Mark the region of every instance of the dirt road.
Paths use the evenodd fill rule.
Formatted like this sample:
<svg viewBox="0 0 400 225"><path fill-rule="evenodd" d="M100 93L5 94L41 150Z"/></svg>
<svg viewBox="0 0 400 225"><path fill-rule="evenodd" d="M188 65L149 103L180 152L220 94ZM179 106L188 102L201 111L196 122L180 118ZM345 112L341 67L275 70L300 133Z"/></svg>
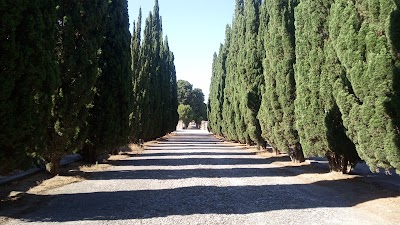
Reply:
<svg viewBox="0 0 400 225"><path fill-rule="evenodd" d="M364 224L398 224L400 212L400 193L395 190L387 190L364 181L360 177L321 173L321 168L314 168L307 165L296 165L279 158L273 157L266 159L240 146L220 141L204 131L187 130L178 132L162 141L148 144L142 154L118 161L105 171L94 172L90 179L48 191L33 197L46 199L34 211L25 213L9 220L6 224L130 224L316 224Z"/></svg>

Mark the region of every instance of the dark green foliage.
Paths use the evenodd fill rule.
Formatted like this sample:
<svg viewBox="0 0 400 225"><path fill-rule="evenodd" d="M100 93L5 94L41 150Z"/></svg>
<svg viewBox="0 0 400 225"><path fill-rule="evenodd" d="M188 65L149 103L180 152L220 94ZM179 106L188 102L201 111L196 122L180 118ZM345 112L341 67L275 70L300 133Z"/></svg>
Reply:
<svg viewBox="0 0 400 225"><path fill-rule="evenodd" d="M129 131L129 116L132 111L131 106L131 93L132 89L131 74L131 61L129 22L126 0L112 0L108 2L108 9L106 25L106 31L102 47L102 52L99 62L101 73L95 86L95 96L92 107L89 112L88 123L88 135L83 149L81 153L85 160L91 162L95 162L99 154L121 146L128 143Z"/></svg>
<svg viewBox="0 0 400 225"><path fill-rule="evenodd" d="M139 135L142 131L142 127L141 123L142 119L141 113L142 101L142 94L144 90L144 79L140 79L140 72L142 68L141 47L141 32L142 16L142 12L140 8L137 24L134 24L132 36L131 46L132 68L132 83L133 89L131 93L131 99L132 111L130 119L130 140L137 143Z"/></svg>
<svg viewBox="0 0 400 225"><path fill-rule="evenodd" d="M194 119L194 113L192 107L190 105L180 104L178 107L179 120L182 120L186 127L188 127L189 123Z"/></svg>
<svg viewBox="0 0 400 225"><path fill-rule="evenodd" d="M190 104L191 99L191 95L193 88L192 84L185 80L178 80L177 85L178 91L177 89L178 99L178 103L187 105Z"/></svg>
<svg viewBox="0 0 400 225"><path fill-rule="evenodd" d="M61 0L58 8L59 28L59 44L57 52L61 76L61 86L58 90L53 101L55 104L52 113L51 125L48 129L48 137L46 141L46 146L40 154L41 154L48 164L47 169L54 174L58 173L60 159L64 154L73 152L81 148L87 134L86 120L95 92L95 86L99 73L98 59L100 54L100 48L103 42L105 21L104 21L107 9L106 1L98 0L81 1L77 0Z"/></svg>
<svg viewBox="0 0 400 225"><path fill-rule="evenodd" d="M205 103L204 102L204 95L201 89L197 88L193 89L193 85L188 82L189 81L183 80L178 80L177 84L178 92L178 100L179 104L186 105L190 105L194 113L194 115L193 120L197 123L195 124L200 125L201 121L207 119L207 107Z"/></svg>
<svg viewBox="0 0 400 225"><path fill-rule="evenodd" d="M6 173L15 168L24 168L32 166L31 156L36 146L41 146L48 125L52 105L51 98L57 88L59 77L54 52L56 41L56 9L53 1L35 0L29 1L1 0L0 5L0 50L1 54L0 67L0 159L0 173Z"/></svg>
<svg viewBox="0 0 400 225"><path fill-rule="evenodd" d="M241 108L240 111L243 117L243 121L246 126L246 131L243 138L250 144L255 143L263 146L264 142L261 136L261 128L257 116L261 103L261 90L264 85L262 62L260 49L258 45L258 34L260 21L259 18L261 0L247 0L245 3L244 13L245 23L245 27L244 46L241 46L241 61L244 63L243 68L239 69L240 96L238 96Z"/></svg>
<svg viewBox="0 0 400 225"><path fill-rule="evenodd" d="M153 12L150 13L145 23L145 29L143 33L143 39L141 42L141 13L140 13L138 22L134 29L132 40L132 71L133 93L132 100L133 107L131 119L131 141L136 142L140 140L149 140L154 139L174 130L178 121L177 106L178 108L177 95L176 73L174 63L174 57L169 48L167 39L163 40L161 18L159 14L159 8L158 1L156 0Z"/></svg>
<svg viewBox="0 0 400 225"><path fill-rule="evenodd" d="M194 120L197 125L200 125L202 120L207 120L207 112L206 105L204 102L204 95L201 89L197 88L195 88L191 93L191 97L190 106L192 107L194 114Z"/></svg>
<svg viewBox="0 0 400 225"><path fill-rule="evenodd" d="M294 104L296 87L295 86L293 65L295 61L295 41L294 12L295 2L292 0L283 1L277 0L270 0L265 2L263 9L268 16L263 28L264 30L262 34L264 46L266 53L263 65L264 69L265 87L263 95L261 108L258 116L263 131L262 135L276 151L280 151L289 153L293 161L304 161L304 157L301 148L300 142L295 125Z"/></svg>
<svg viewBox="0 0 400 225"><path fill-rule="evenodd" d="M298 130L302 147L306 156L324 156L329 149L326 137L327 131L325 125L325 107L320 92L321 77L322 67L324 63L324 43L328 33L326 24L326 20L329 10L328 0L320 1L305 0L300 2L296 10L295 16L296 26L296 64L295 68L296 90L295 110L297 130Z"/></svg>
<svg viewBox="0 0 400 225"><path fill-rule="evenodd" d="M341 111L338 110L336 101L332 94L333 89L329 74L341 74L341 68L336 64L337 60L332 54L332 46L329 42L329 29L327 21L329 13L331 1L324 1L316 3L301 2L297 9L296 18L296 68L297 98L295 103L296 109L296 121L301 141L305 154L309 156L320 155L325 155L330 163L330 169L336 171L347 172L347 164L354 165L359 159L354 145L347 137L345 128L343 124ZM313 31L305 35L303 31Z"/></svg>
<svg viewBox="0 0 400 225"><path fill-rule="evenodd" d="M178 105L177 93L177 89L176 72L174 62L174 57L173 53L169 49L168 39L166 36L163 47L162 56L163 60L162 61L164 66L163 69L163 73L165 74L165 78L163 82L164 86L163 88L162 101L164 106L163 111L164 118L163 120L162 133L168 133L174 131L179 120L179 116L177 111Z"/></svg>
<svg viewBox="0 0 400 225"><path fill-rule="evenodd" d="M329 21L329 32L332 43L332 49L331 54L337 57L336 62L341 69L341 73L330 73L333 86L333 94L342 115L343 124L347 131L348 138L353 141L360 156L372 169L381 168L400 168L399 123L398 85L399 81L399 44L400 37L398 25L400 24L398 2L392 1L363 1L359 0L351 2L340 0L336 0L332 6Z"/></svg>
<svg viewBox="0 0 400 225"><path fill-rule="evenodd" d="M243 73L242 66L243 62L239 57L241 52L243 52L244 38L244 31L245 27L244 20L244 0L236 0L235 15L230 34L230 43L225 64L226 72L224 94L223 93L224 99L222 107L223 120L222 131L225 137L229 140L239 141L245 143L244 135L246 130L243 117L240 111L239 88L240 86L239 81L239 77L242 71Z"/></svg>

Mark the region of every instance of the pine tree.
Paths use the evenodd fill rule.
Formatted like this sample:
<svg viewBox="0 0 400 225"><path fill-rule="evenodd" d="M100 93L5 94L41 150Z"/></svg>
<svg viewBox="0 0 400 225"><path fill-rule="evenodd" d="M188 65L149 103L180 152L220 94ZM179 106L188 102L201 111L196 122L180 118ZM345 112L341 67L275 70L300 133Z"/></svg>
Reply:
<svg viewBox="0 0 400 225"><path fill-rule="evenodd" d="M37 146L41 146L49 121L52 104L52 96L57 88L59 77L54 52L56 41L56 5L51 1L36 0L32 1L15 1L3 0L0 4L0 50L1 54L0 67L0 130L0 173L6 173L16 168L24 168L32 166L31 156Z"/></svg>
<svg viewBox="0 0 400 225"><path fill-rule="evenodd" d="M47 163L47 170L53 174L57 174L59 170L60 159L64 154L73 152L80 149L86 137L87 132L86 121L89 109L93 100L95 83L99 74L98 60L99 56L99 50L101 46L104 34L104 20L107 9L107 4L101 0L80 1L76 0L63 0L58 7L59 13L59 44L57 54L59 58L59 62L61 77L61 86L57 91L54 101L55 105L52 111L51 126L47 129L48 136L46 142L46 146L40 154L44 158Z"/></svg>
<svg viewBox="0 0 400 225"><path fill-rule="evenodd" d="M285 1L273 0L266 1L263 9L268 16L268 20L265 25L265 31L260 35L263 35L263 41L266 54L263 65L264 69L265 87L262 100L262 104L260 112L258 116L262 125L263 136L276 151L280 151L288 153L293 161L300 162L304 161L304 157L295 125L294 107L295 93L295 86L293 65L295 61L295 40L294 17L294 9L296 2L292 0Z"/></svg>
<svg viewBox="0 0 400 225"><path fill-rule="evenodd" d="M95 162L100 154L128 143L129 127L129 116L131 112L131 94L132 90L131 73L131 62L129 22L126 0L113 0L108 2L108 11L107 15L105 39L102 48L102 52L99 62L101 73L97 81L95 88L96 92L92 107L89 112L88 123L89 129L87 138L82 153L84 159L90 162Z"/></svg>

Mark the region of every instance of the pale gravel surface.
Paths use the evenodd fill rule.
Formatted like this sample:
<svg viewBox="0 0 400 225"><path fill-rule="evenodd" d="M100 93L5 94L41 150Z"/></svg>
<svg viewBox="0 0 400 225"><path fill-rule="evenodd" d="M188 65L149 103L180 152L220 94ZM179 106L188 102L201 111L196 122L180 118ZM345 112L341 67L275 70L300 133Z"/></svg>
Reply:
<svg viewBox="0 0 400 225"><path fill-rule="evenodd" d="M142 155L123 160L106 171L96 172L90 180L72 184L43 193L52 196L52 200L41 206L36 211L11 220L6 224L155 224L300 224L341 224L361 224L365 225L376 224L390 224L388 221L354 207L355 203L350 201L326 183L310 184L299 178L296 171L273 164L249 151L228 143L224 143L203 131L182 131L163 142L147 146Z"/></svg>

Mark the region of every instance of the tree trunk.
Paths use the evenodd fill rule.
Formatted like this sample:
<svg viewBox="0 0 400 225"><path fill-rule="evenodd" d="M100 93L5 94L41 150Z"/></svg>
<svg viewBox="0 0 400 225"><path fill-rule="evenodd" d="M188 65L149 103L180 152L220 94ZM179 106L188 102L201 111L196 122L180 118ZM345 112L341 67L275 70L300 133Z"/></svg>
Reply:
<svg viewBox="0 0 400 225"><path fill-rule="evenodd" d="M46 162L46 171L53 175L58 175L60 172L60 165L61 157L57 155L58 156L52 156L48 159L50 160Z"/></svg>
<svg viewBox="0 0 400 225"><path fill-rule="evenodd" d="M96 150L95 148L94 148L90 145L84 145L80 153L82 157L82 160L85 162L95 164L99 156L99 154Z"/></svg>
<svg viewBox="0 0 400 225"><path fill-rule="evenodd" d="M300 144L301 143L298 143L291 147L290 146L289 155L292 161L296 163L300 163L305 161L304 152L303 154L302 148Z"/></svg>
<svg viewBox="0 0 400 225"><path fill-rule="evenodd" d="M337 172L342 172L343 174L347 174L348 172L348 166L349 162L348 158L344 155L328 151L325 155L329 163L329 166L331 173L332 171Z"/></svg>

